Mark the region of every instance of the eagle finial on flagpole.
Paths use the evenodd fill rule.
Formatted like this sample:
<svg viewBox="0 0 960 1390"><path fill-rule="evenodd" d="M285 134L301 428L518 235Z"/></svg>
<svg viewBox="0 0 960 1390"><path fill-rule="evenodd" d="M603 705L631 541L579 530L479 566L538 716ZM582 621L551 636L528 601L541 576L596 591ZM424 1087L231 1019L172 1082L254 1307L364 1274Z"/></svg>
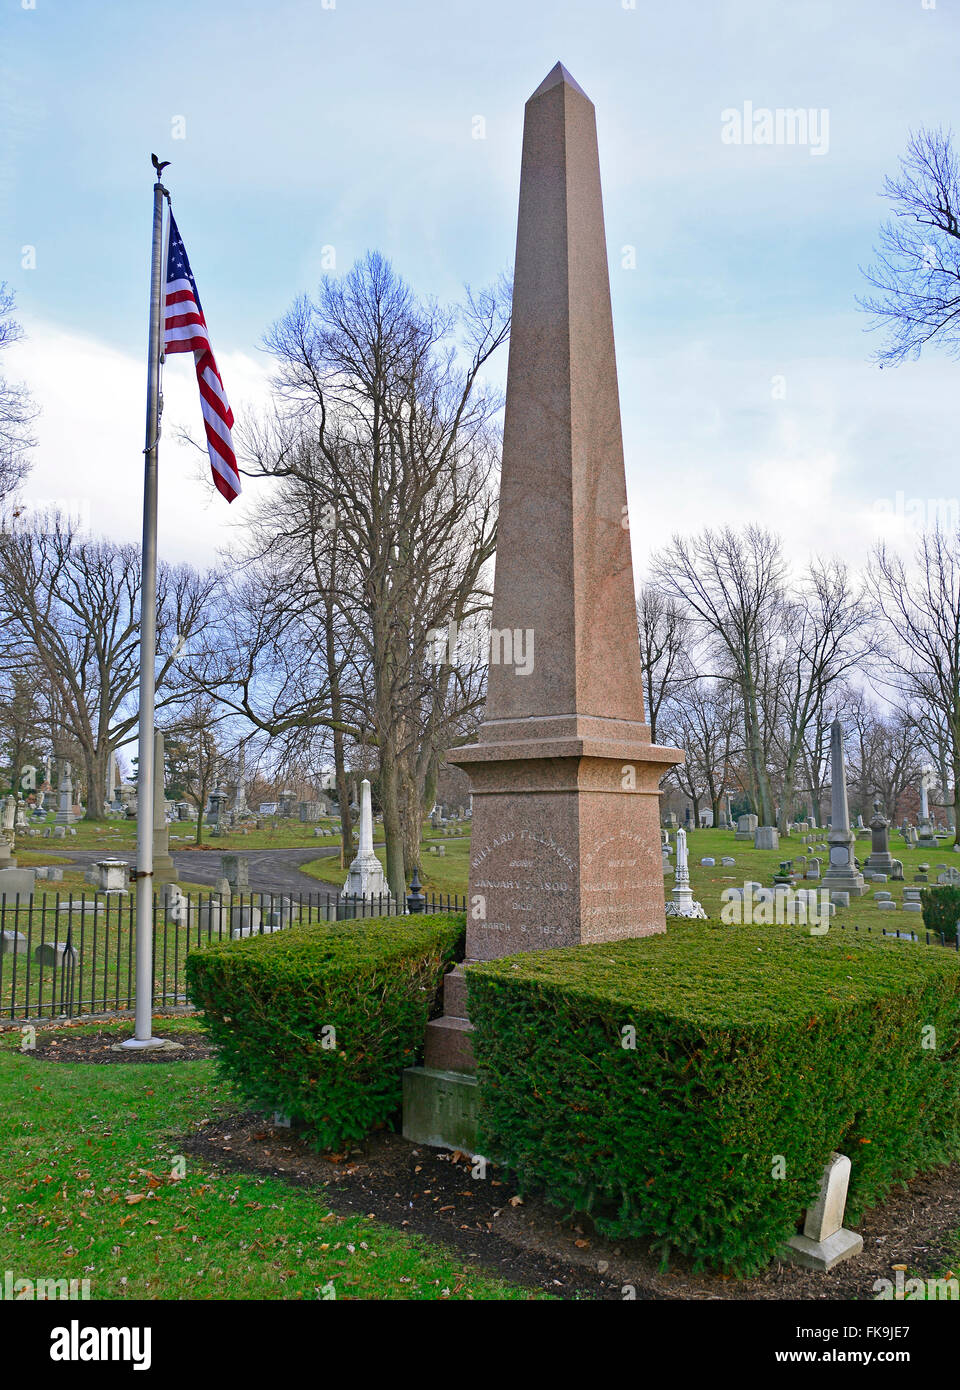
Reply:
<svg viewBox="0 0 960 1390"><path fill-rule="evenodd" d="M160 161L155 153L151 153L151 158L152 164L156 171L158 185L161 181L161 176L163 171L170 163L170 161Z"/></svg>

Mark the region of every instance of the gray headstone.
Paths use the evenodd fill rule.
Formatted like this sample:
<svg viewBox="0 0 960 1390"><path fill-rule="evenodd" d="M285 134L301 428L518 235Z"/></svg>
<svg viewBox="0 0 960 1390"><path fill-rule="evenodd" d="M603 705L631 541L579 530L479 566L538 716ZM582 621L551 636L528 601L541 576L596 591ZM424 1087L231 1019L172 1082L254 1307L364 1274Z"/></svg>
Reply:
<svg viewBox="0 0 960 1390"><path fill-rule="evenodd" d="M35 890L35 872L31 869L9 868L0 870L0 903L5 902L8 907L13 906L18 896L22 905L26 905L30 896Z"/></svg>

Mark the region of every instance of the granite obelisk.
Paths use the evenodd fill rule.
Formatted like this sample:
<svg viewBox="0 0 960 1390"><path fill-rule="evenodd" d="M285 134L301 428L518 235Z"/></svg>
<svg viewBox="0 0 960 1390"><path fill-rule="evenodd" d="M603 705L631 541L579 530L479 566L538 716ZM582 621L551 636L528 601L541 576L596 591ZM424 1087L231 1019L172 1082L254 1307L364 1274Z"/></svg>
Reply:
<svg viewBox="0 0 960 1390"><path fill-rule="evenodd" d="M477 743L447 756L469 772L473 799L469 901L483 911L468 914L467 959L486 959L517 951L650 935L665 930L658 780L683 754L652 745L644 712L612 318L594 106L568 72L558 63L527 102L525 112L487 705Z"/></svg>
<svg viewBox="0 0 960 1390"><path fill-rule="evenodd" d="M471 776L472 818L466 952L468 963L523 951L652 935L666 930L659 811L658 779L683 753L652 745L644 710L594 105L559 63L526 103L524 125L487 703L477 742L446 755ZM404 1135L418 1142L471 1150L475 1141L476 1086L463 969L444 977L444 1016L428 1023L423 1066L404 1071Z"/></svg>
<svg viewBox="0 0 960 1390"><path fill-rule="evenodd" d="M865 881L857 869L854 856L855 836L850 827L845 775L845 763L843 743L843 728L839 719L835 719L831 727L831 826L826 837L829 848L829 865L820 886L831 891L844 891L854 897L863 895L866 890Z"/></svg>

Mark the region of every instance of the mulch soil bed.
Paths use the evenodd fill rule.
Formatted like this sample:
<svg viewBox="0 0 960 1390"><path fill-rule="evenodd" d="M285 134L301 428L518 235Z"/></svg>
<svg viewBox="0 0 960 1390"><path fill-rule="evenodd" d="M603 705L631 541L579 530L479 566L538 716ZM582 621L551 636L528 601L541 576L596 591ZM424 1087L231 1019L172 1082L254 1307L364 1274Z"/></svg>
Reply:
<svg viewBox="0 0 960 1390"><path fill-rule="evenodd" d="M43 1031L37 1031L35 1048L25 1050L25 1054L41 1062L92 1063L96 1064L161 1063L166 1065L183 1061L192 1061L212 1057L214 1050L204 1034L172 1031L168 1036L182 1046L174 1049L133 1049L117 1051L110 1050L126 1036L132 1036L132 1027L128 1034L108 1031L94 1033L84 1032L71 1036L67 1030L52 1036L45 1036ZM158 1027L158 1036L165 1036L162 1027Z"/></svg>
<svg viewBox="0 0 960 1390"><path fill-rule="evenodd" d="M598 1235L587 1217L566 1218L536 1196L520 1199L504 1174L488 1164L486 1179L473 1179L470 1158L413 1144L394 1133L379 1132L350 1152L320 1155L310 1149L294 1129L275 1127L261 1115L247 1113L210 1123L180 1141L181 1147L229 1169L274 1175L321 1192L324 1202L339 1215L362 1213L454 1248L459 1254L509 1281L542 1288L561 1298L664 1300L875 1300L874 1280L895 1278L894 1266L907 1265L910 1276L943 1275L959 1257L955 1237L960 1227L960 1163L916 1178L879 1208L869 1211L858 1228L864 1240L864 1253L824 1275L775 1261L762 1275L743 1280L728 1276L692 1273L688 1263L676 1258L665 1272L641 1241L610 1241Z"/></svg>

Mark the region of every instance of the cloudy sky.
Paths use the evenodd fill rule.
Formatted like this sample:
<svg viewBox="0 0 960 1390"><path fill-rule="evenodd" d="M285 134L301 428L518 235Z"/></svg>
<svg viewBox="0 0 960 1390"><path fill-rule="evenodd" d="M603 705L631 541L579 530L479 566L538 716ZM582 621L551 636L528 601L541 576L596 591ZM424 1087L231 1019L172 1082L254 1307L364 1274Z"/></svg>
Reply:
<svg viewBox="0 0 960 1390"><path fill-rule="evenodd" d="M876 342L855 302L885 208L877 193L917 126L951 124L957 104L957 0L381 0L0 0L0 275L14 287L27 341L9 354L7 371L28 381L44 411L28 498L70 506L96 529L125 540L139 538L151 201L150 151L173 161L166 177L235 414L264 401L269 367L259 338L296 295L314 288L332 252L338 273L369 248L381 249L419 292L449 300L508 269L513 255L523 103L559 58L596 103L636 563L675 531L757 519L780 530L798 564L814 549L861 562L879 533L909 545L910 531L895 514L957 493L955 406L960 367L937 355L882 374L870 361ZM175 357L166 370L165 438L161 450L160 553L201 564L235 540L244 500L229 507L207 487L196 455L173 439L179 425L201 432L191 367ZM747 103L753 111L802 108L813 113L806 144L760 145L723 139Z"/></svg>

